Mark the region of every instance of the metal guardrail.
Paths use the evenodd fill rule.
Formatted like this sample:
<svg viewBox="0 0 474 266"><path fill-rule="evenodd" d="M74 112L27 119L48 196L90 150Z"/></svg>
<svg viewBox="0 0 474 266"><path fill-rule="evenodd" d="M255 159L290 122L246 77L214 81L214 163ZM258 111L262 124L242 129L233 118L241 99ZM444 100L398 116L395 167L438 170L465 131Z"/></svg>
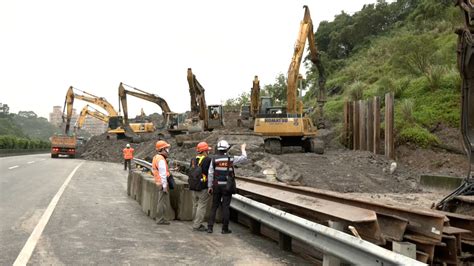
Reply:
<svg viewBox="0 0 474 266"><path fill-rule="evenodd" d="M427 265L418 261L385 249L369 242L328 227L307 220L266 205L236 194L231 202L231 207L237 211L242 213L293 238L301 241L321 251L325 254L330 254L351 263L358 265Z"/></svg>
<svg viewBox="0 0 474 266"><path fill-rule="evenodd" d="M152 169L152 164L149 162L141 159L133 158L133 162L137 165L139 165L148 169L151 171Z"/></svg>
<svg viewBox="0 0 474 266"><path fill-rule="evenodd" d="M336 230L310 221L255 201L237 194L235 194L231 203L231 208L248 216L257 221L262 223L303 242L326 254L332 255L354 264L361 265L427 265L418 261L393 252L366 241ZM144 160L134 158L133 160L136 164L151 170L151 163Z"/></svg>

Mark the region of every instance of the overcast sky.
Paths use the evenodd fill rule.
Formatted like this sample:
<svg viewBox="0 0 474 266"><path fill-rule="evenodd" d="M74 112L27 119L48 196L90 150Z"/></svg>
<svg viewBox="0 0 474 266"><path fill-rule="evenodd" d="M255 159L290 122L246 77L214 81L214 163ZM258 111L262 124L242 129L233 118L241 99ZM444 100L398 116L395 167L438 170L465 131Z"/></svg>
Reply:
<svg viewBox="0 0 474 266"><path fill-rule="evenodd" d="M118 109L118 84L122 82L163 97L175 113L189 110L189 96L186 76L187 68L191 67L197 78L206 90L206 100L208 104L217 104L250 90L254 74L259 76L261 85L273 83L279 73L286 74L291 58L305 4L309 5L315 29L321 20L331 20L343 10L351 14L361 9L364 4L377 2L373 0L289 1L265 0L213 1L160 1L84 0L80 1L50 0L37 1L1 0L0 5L0 102L9 104L11 112L16 113L21 110L31 110L46 118L54 105L63 105L66 92L70 85L96 95L104 97ZM128 96L129 112L133 118L143 108L146 114L161 111L156 105ZM74 106L79 111L87 102L77 100ZM299 72L305 73L302 65Z"/></svg>

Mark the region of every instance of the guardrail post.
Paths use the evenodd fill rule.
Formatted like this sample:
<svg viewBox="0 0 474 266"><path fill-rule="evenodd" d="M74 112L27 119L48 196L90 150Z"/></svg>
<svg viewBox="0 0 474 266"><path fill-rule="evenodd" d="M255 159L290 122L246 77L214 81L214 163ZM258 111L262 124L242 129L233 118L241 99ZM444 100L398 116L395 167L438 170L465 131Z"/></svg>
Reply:
<svg viewBox="0 0 474 266"><path fill-rule="evenodd" d="M280 249L286 251L291 252L292 250L292 238L286 234L281 232L279 232L279 245Z"/></svg>
<svg viewBox="0 0 474 266"><path fill-rule="evenodd" d="M254 219L250 218L250 229L252 233L252 234L256 235L260 235L261 233L261 223L258 221Z"/></svg>
<svg viewBox="0 0 474 266"><path fill-rule="evenodd" d="M324 254L323 259L323 266L337 266L341 265L341 260L338 258L330 255ZM341 223L340 222L328 221L328 225L329 227L339 231L343 231L344 227L345 226Z"/></svg>
<svg viewBox="0 0 474 266"><path fill-rule="evenodd" d="M408 257L414 259L416 259L416 245L412 243L408 242L400 242L394 241L392 244L392 250L397 253Z"/></svg>

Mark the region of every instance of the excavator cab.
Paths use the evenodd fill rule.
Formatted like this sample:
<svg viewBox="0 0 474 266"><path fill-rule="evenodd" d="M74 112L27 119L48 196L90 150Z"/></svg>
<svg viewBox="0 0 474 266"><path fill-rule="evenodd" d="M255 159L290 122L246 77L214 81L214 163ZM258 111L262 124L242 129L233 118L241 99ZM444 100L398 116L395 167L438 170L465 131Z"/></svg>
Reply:
<svg viewBox="0 0 474 266"><path fill-rule="evenodd" d="M223 117L223 106L221 105L208 105L208 130L212 130L216 128L220 128L224 126Z"/></svg>
<svg viewBox="0 0 474 266"><path fill-rule="evenodd" d="M250 116L250 105L242 105L240 109L240 118L243 120L249 120Z"/></svg>
<svg viewBox="0 0 474 266"><path fill-rule="evenodd" d="M266 114L268 111L268 109L273 107L273 99L269 96L261 96L260 99L260 107L259 114Z"/></svg>
<svg viewBox="0 0 474 266"><path fill-rule="evenodd" d="M109 122L108 126L109 130L115 130L119 128L123 128L123 117L121 116L114 116L109 118Z"/></svg>
<svg viewBox="0 0 474 266"><path fill-rule="evenodd" d="M169 112L166 116L166 121L164 121L165 126L166 130L172 134L180 134L188 131L189 123L188 124L186 113L180 113Z"/></svg>

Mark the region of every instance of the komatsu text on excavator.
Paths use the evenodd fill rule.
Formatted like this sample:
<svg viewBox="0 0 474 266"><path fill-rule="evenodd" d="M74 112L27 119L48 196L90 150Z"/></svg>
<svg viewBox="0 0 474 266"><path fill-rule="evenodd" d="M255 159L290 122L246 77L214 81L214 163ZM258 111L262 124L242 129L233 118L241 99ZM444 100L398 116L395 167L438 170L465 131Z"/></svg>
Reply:
<svg viewBox="0 0 474 266"><path fill-rule="evenodd" d="M287 104L286 109L272 110L271 103L268 98L261 97L260 112L255 120L254 132L262 135L265 139L265 151L278 154L282 153L282 146L301 146L307 152L324 153L324 143L316 138L317 134L317 129L313 124L312 120L303 113L303 106L302 101L297 99L299 68L302 60L306 39L308 40L310 53L310 59L317 67L319 74L319 90L323 92L325 81L324 72L317 49L316 49L312 23L309 8L304 6L305 11L303 20L301 22L297 41L295 45L294 52L288 71L287 98ZM323 103L320 105L321 109L324 102L322 98L317 100Z"/></svg>

